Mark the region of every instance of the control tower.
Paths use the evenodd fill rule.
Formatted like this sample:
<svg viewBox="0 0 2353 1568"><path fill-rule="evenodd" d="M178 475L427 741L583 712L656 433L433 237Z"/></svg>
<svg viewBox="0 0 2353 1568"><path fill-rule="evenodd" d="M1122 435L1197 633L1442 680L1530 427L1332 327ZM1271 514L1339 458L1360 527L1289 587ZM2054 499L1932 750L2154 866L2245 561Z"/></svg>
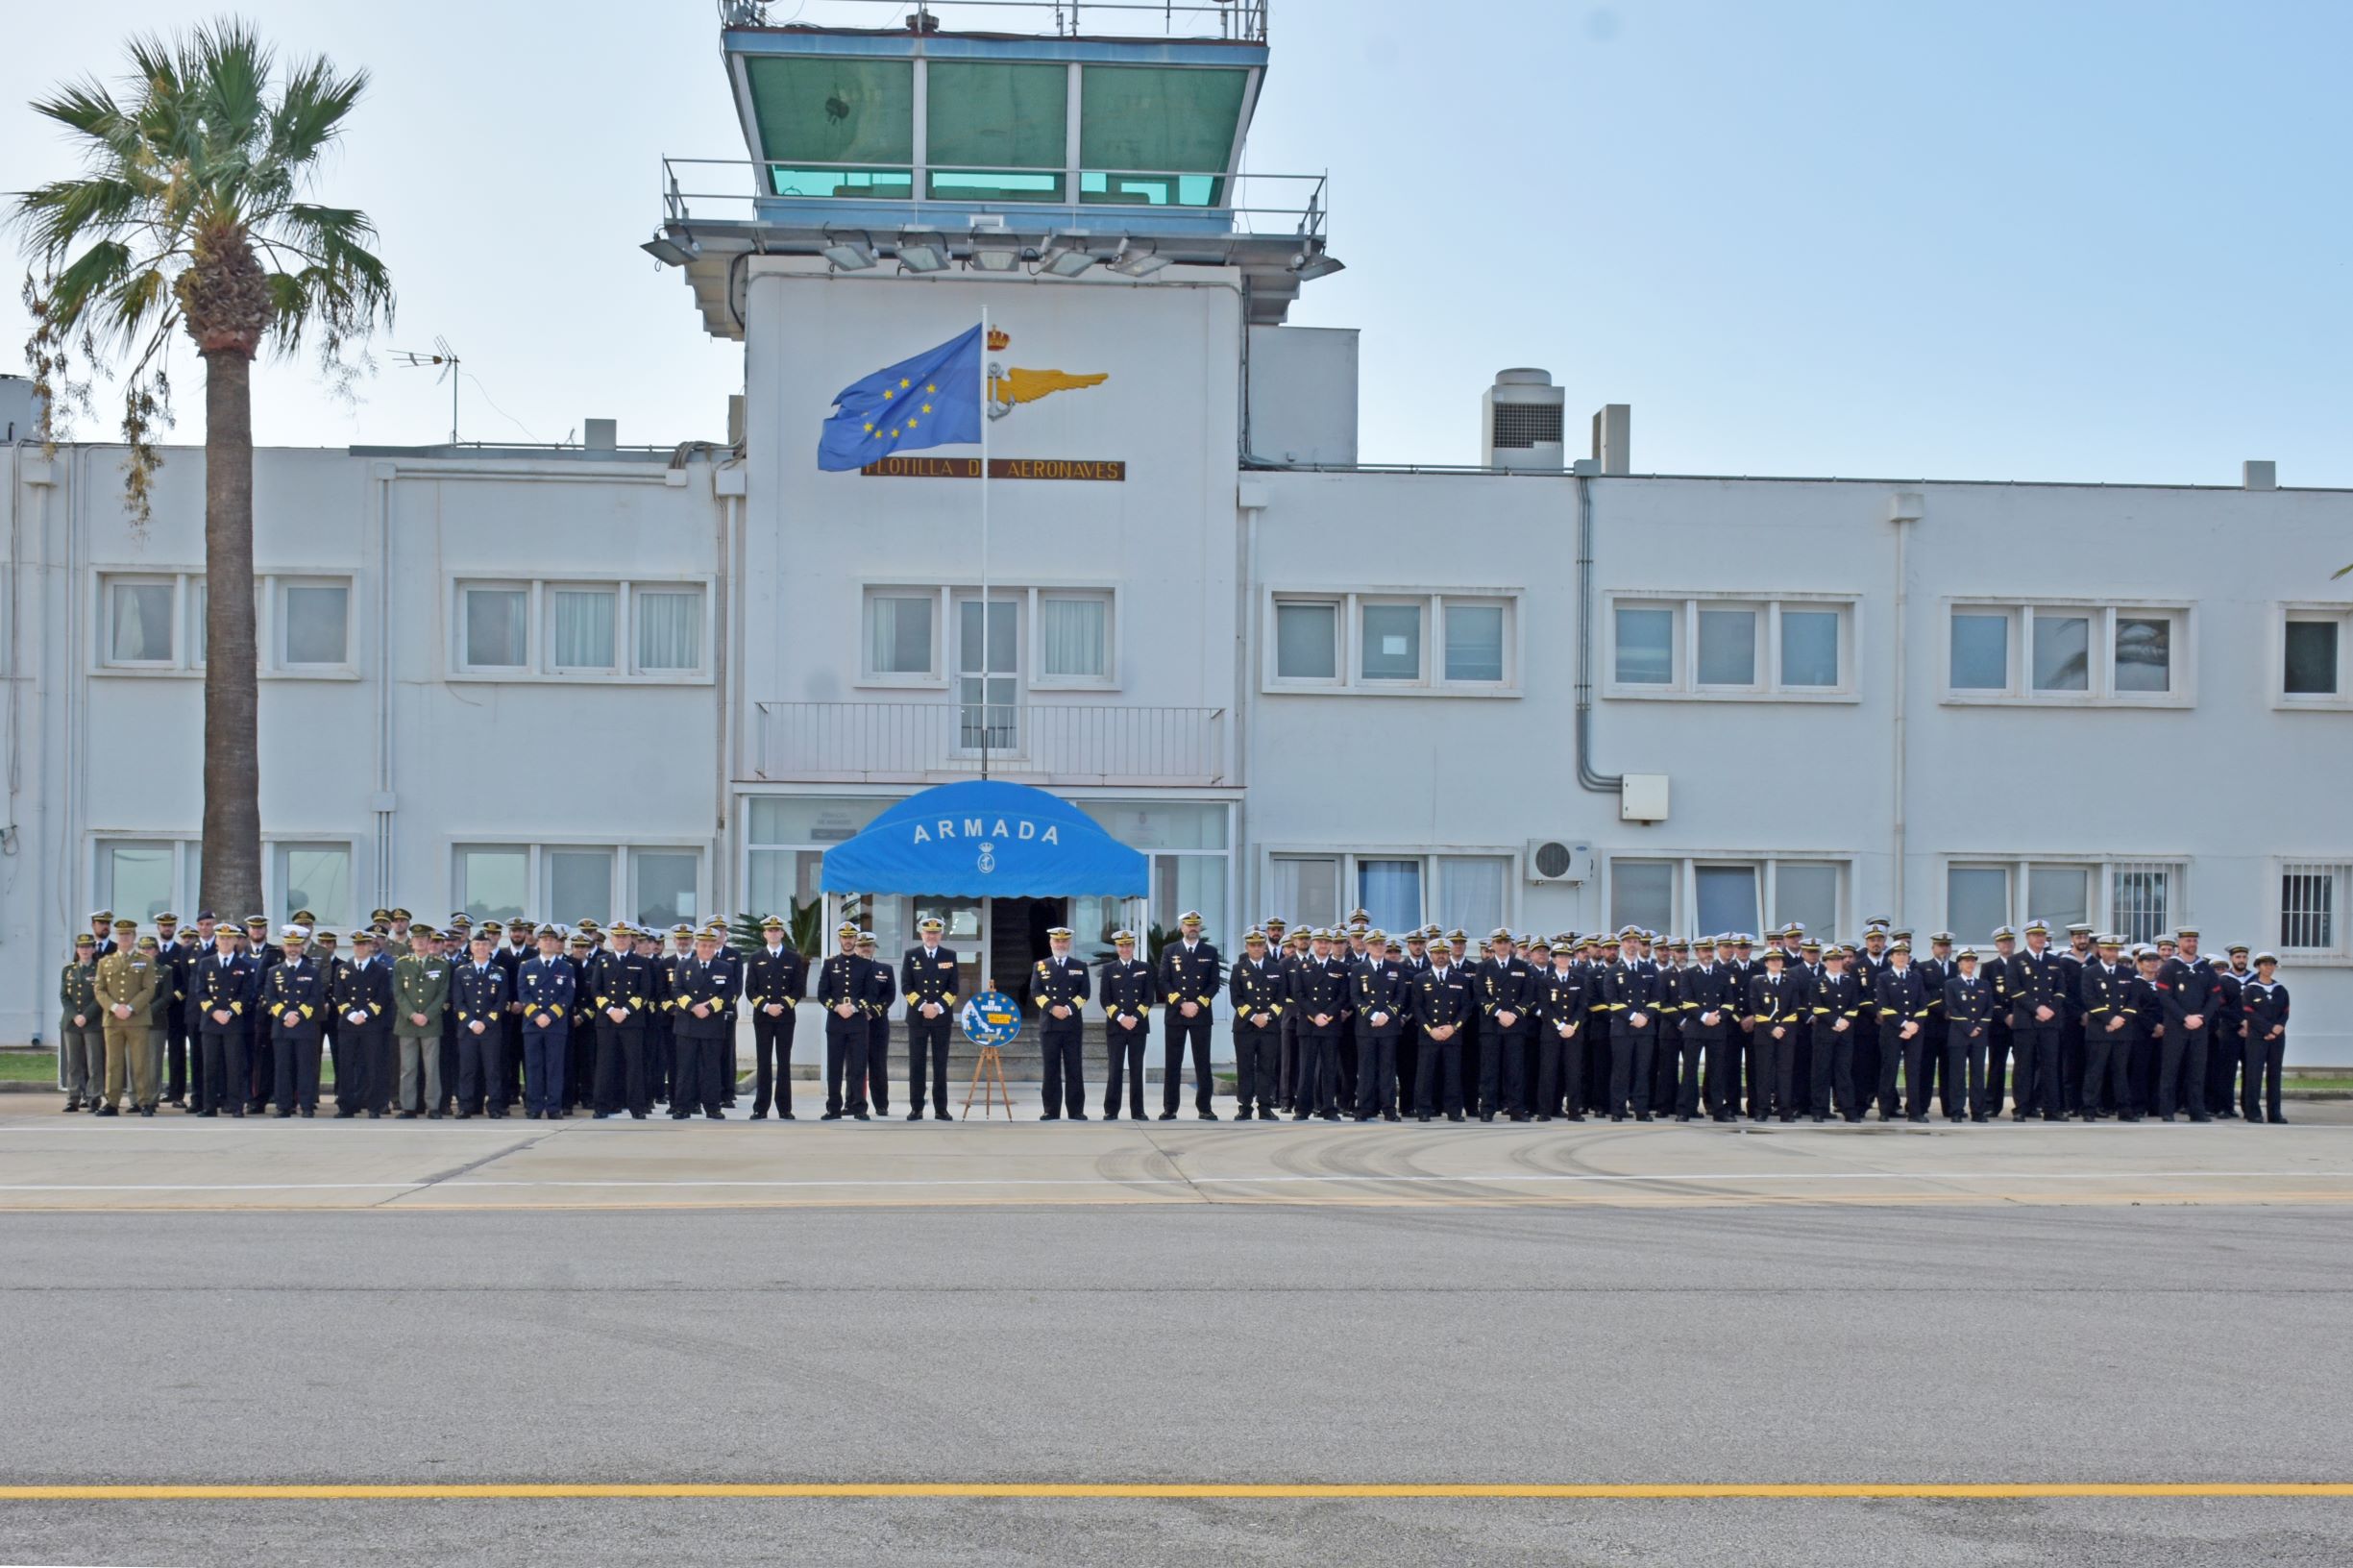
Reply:
<svg viewBox="0 0 2353 1568"><path fill-rule="evenodd" d="M742 159L666 158L660 226L644 249L684 272L713 334L744 336L741 257L821 257L833 271L929 275L972 272L1074 279L1098 270L1142 282L1178 263L1238 272L1252 324L1280 324L1303 282L1340 269L1326 246L1326 177L1242 172L1247 134L1268 62L1266 0L813 0L796 8L751 0L722 0L722 54L748 155Z"/></svg>

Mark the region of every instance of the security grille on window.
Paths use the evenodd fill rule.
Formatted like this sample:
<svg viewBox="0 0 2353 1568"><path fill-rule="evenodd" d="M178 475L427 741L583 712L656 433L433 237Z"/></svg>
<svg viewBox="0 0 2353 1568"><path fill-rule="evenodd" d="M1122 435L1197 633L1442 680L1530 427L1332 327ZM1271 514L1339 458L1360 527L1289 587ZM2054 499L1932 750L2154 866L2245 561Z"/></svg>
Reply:
<svg viewBox="0 0 2353 1568"><path fill-rule="evenodd" d="M2303 953L2336 953L2347 945L2339 909L2344 888L2353 878L2353 865L2292 863L2282 866L2280 879L2279 946Z"/></svg>
<svg viewBox="0 0 2353 1568"><path fill-rule="evenodd" d="M1493 408L1493 445L1498 449L1528 449L1542 444L1559 444L1563 442L1563 408L1558 405L1498 404Z"/></svg>
<svg viewBox="0 0 2353 1568"><path fill-rule="evenodd" d="M2176 867L2119 864L2112 869L2110 925L2129 942L2151 942L2173 931L2177 870Z"/></svg>

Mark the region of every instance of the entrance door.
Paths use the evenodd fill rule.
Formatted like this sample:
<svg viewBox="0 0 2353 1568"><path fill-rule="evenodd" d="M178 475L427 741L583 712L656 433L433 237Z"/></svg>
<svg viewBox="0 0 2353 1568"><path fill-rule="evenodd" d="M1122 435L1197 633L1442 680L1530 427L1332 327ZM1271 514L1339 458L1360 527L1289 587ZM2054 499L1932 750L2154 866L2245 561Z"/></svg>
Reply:
<svg viewBox="0 0 2353 1568"><path fill-rule="evenodd" d="M1066 900L1060 898L999 897L989 900L990 940L988 945L991 979L995 988L1017 1000L1025 1000L1034 965L1050 952L1047 932L1053 926L1066 924Z"/></svg>
<svg viewBox="0 0 2353 1568"><path fill-rule="evenodd" d="M957 656L960 750L976 756L984 751L1013 755L1019 750L1019 599L993 595L987 605L985 638L982 601L976 595L958 600Z"/></svg>

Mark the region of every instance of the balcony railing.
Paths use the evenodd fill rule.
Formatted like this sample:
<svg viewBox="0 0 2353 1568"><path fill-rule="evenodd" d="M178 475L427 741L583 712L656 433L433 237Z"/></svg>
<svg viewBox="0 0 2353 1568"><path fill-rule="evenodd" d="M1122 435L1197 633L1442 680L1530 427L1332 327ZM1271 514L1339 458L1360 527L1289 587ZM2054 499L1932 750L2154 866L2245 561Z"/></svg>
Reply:
<svg viewBox="0 0 2353 1568"><path fill-rule="evenodd" d="M1013 233L1068 232L1084 248L1114 256L1125 236L1208 233L1319 239L1329 224L1329 175L1066 168L977 170L946 166L664 157L661 193L666 222L674 224L755 222L795 210L872 232L873 242L890 255L898 230L928 232L955 255L968 254L975 237L970 226L976 211L997 215Z"/></svg>
<svg viewBox="0 0 2353 1568"><path fill-rule="evenodd" d="M757 705L756 777L777 781L845 783L947 782L979 776L985 756L991 776L1053 785L1218 786L1227 782L1228 710L1224 708L1039 703L998 704L868 702L765 702Z"/></svg>
<svg viewBox="0 0 2353 1568"><path fill-rule="evenodd" d="M722 0L721 16L730 28L780 25L906 28L919 34L1032 30L1043 35L1066 37L1100 36L1266 42L1268 0L803 0L787 7L765 0Z"/></svg>

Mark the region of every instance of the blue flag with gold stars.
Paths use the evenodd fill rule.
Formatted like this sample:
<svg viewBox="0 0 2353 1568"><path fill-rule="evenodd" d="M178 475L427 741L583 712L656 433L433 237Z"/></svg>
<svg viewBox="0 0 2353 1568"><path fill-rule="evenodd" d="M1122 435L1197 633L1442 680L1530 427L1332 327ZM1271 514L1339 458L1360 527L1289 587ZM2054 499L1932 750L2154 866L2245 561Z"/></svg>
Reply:
<svg viewBox="0 0 2353 1568"><path fill-rule="evenodd" d="M855 470L895 453L953 443L978 443L982 433L980 396L982 331L979 326L935 348L869 376L845 388L835 399L836 410L822 425L818 464L823 470Z"/></svg>

